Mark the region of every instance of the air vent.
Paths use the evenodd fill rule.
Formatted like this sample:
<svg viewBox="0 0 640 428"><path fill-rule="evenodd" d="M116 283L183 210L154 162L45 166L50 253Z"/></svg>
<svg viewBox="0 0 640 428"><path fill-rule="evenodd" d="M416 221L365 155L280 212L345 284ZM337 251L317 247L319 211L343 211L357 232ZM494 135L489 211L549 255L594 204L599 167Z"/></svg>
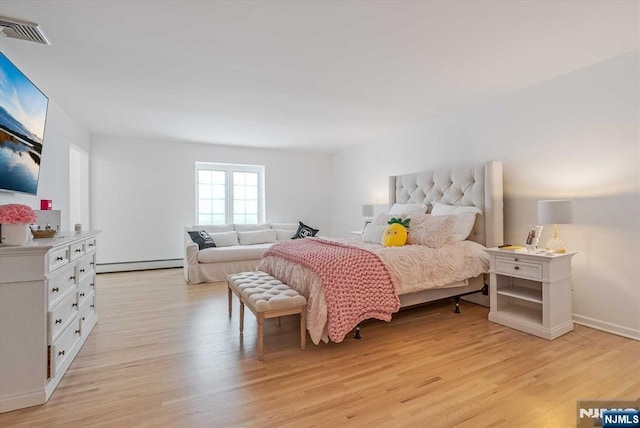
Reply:
<svg viewBox="0 0 640 428"><path fill-rule="evenodd" d="M0 16L0 29L5 36L18 39L49 45L51 44L36 23L18 20L18 19Z"/></svg>

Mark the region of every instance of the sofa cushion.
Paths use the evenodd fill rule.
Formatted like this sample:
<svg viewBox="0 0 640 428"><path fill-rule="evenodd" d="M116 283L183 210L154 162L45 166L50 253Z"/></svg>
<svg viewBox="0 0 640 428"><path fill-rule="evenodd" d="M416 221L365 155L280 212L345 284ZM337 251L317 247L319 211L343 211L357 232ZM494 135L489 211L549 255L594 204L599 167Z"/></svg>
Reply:
<svg viewBox="0 0 640 428"><path fill-rule="evenodd" d="M298 230L299 224L297 223L271 223L271 227L272 229L283 230L293 230L294 232Z"/></svg>
<svg viewBox="0 0 640 428"><path fill-rule="evenodd" d="M229 232L234 230L233 225L229 224L224 224L226 225L195 225L191 227L191 230L199 231L200 230L204 230L210 234L212 233Z"/></svg>
<svg viewBox="0 0 640 428"><path fill-rule="evenodd" d="M248 231L241 231L237 232L240 245L249 245L267 243L271 243L276 242L277 238L276 230L271 229L264 229L266 230Z"/></svg>
<svg viewBox="0 0 640 428"><path fill-rule="evenodd" d="M293 238L297 231L297 226L296 224L296 229L291 230L287 229L275 229L277 237L277 241L281 241L293 239Z"/></svg>
<svg viewBox="0 0 640 428"><path fill-rule="evenodd" d="M268 229L271 227L268 223L263 223L261 224L234 224L233 227L234 227L236 231L240 232L251 231L258 231Z"/></svg>
<svg viewBox="0 0 640 428"><path fill-rule="evenodd" d="M216 246L210 235L204 230L198 231L189 231L188 233L192 241L197 244L200 250L207 248L216 247Z"/></svg>
<svg viewBox="0 0 640 428"><path fill-rule="evenodd" d="M265 243L263 244L249 245L225 247L221 248L208 248L198 252L198 261L201 263L212 263L238 261L249 260L259 260L267 249L273 245L273 243Z"/></svg>
<svg viewBox="0 0 640 428"><path fill-rule="evenodd" d="M237 233L239 233L235 231L230 232L212 233L210 235L214 242L217 247L222 247L237 246L239 245Z"/></svg>

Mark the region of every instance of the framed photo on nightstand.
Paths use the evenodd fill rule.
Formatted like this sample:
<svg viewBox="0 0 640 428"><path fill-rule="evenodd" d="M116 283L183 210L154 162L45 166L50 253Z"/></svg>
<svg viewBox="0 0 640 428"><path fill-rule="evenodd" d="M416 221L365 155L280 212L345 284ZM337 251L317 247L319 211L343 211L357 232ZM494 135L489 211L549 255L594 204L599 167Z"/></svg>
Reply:
<svg viewBox="0 0 640 428"><path fill-rule="evenodd" d="M534 252L537 248L537 246L543 227L542 225L529 225L527 236L525 242L525 246L529 252Z"/></svg>

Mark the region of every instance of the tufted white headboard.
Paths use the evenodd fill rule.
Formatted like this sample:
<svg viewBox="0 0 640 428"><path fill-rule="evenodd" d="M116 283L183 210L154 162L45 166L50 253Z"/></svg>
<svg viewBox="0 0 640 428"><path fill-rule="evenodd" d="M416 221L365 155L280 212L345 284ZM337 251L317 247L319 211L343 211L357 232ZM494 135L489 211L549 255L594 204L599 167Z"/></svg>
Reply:
<svg viewBox="0 0 640 428"><path fill-rule="evenodd" d="M449 205L474 206L482 210L483 215L477 216L475 225L470 235L469 239L491 248L503 244L503 196L502 163L495 161L463 167L433 170L389 177L389 200L390 206L396 203L426 203L429 207L429 212L434 202L438 202Z"/></svg>

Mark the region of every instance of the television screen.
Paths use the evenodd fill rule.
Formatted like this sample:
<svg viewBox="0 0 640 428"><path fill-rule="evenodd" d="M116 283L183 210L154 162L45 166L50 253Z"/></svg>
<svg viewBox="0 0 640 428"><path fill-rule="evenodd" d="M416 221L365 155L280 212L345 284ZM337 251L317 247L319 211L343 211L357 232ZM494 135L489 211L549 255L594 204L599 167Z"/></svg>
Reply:
<svg viewBox="0 0 640 428"><path fill-rule="evenodd" d="M37 190L48 102L48 98L14 65L0 51L0 189L27 193L36 195Z"/></svg>

